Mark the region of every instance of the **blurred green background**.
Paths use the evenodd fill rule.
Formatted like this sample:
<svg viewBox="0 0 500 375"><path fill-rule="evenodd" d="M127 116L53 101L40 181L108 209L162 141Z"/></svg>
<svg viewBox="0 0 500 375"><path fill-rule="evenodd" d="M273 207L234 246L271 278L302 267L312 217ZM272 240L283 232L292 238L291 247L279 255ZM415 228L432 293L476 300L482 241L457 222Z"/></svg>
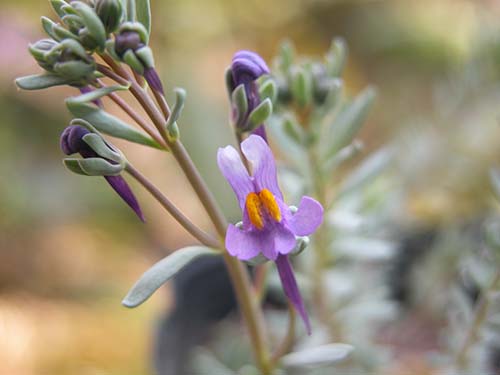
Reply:
<svg viewBox="0 0 500 375"><path fill-rule="evenodd" d="M350 51L345 78L348 91L354 94L369 83L378 89L378 98L362 135L369 151L389 142L398 146L399 182L407 194L400 212L410 222L436 224L467 219L483 212L491 203L486 170L500 161L500 136L498 127L500 96L500 3L496 1L441 0L437 1L399 1L257 0L235 1L153 0L153 46L159 71L169 92L178 86L188 89L188 103L181 122L184 141L230 215L235 203L221 198L229 191L214 168L216 147L232 141L227 122L228 109L223 74L235 50L252 48L269 61L285 38L292 40L301 54L322 55L335 35L346 39ZM27 44L43 37L39 16L55 17L47 1L35 0L4 1L0 6L0 234L0 374L24 375L41 374L148 374L153 320L168 307L168 289L137 310L127 311L119 303L137 277L165 253L191 241L188 235L167 216L138 186L133 185L147 217L147 225L142 225L101 179L74 176L62 167L58 136L70 119L63 102L66 96L75 94L76 90L56 88L41 92L19 92L12 82L16 76L30 74L39 70L27 51ZM156 152L127 145L127 155L190 216L209 229L208 223L188 186L169 158L158 159Z"/></svg>

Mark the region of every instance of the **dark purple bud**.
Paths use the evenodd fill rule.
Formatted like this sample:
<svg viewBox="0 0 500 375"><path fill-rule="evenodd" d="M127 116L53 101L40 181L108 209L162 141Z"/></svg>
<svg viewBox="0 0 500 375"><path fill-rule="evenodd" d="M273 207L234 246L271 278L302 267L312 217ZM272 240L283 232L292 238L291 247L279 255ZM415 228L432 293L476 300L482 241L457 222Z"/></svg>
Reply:
<svg viewBox="0 0 500 375"><path fill-rule="evenodd" d="M83 137L91 132L83 126L75 125L71 125L64 129L61 135L60 142L61 148L65 155L70 155L78 153L84 158L92 158L101 157L84 141ZM118 175L119 176L103 176L109 184L115 191L137 215L141 221L145 221L144 217L137 200L124 178ZM116 163L107 159L111 163Z"/></svg>
<svg viewBox="0 0 500 375"><path fill-rule="evenodd" d="M153 90L158 92L164 95L164 92L162 83L154 67L149 67L144 70L144 74L143 75L149 85Z"/></svg>
<svg viewBox="0 0 500 375"><path fill-rule="evenodd" d="M269 68L263 59L257 54L250 51L243 50L237 52L233 57L231 67L235 87L243 83L245 85L257 79L265 74L269 74Z"/></svg>
<svg viewBox="0 0 500 375"><path fill-rule="evenodd" d="M103 176L109 184L115 191L125 202L130 208L134 211L141 221L145 222L145 219L141 210L138 202L135 196L127 183L123 177L119 176Z"/></svg>
<svg viewBox="0 0 500 375"><path fill-rule="evenodd" d="M98 156L83 139L85 135L90 133L90 131L83 127L78 125L72 125L65 128L60 138L60 145L62 150L64 154L69 155L77 153L81 154L81 156L85 158Z"/></svg>
<svg viewBox="0 0 500 375"><path fill-rule="evenodd" d="M81 86L83 87L79 87L80 92L83 94L89 93L93 91L93 89L89 86ZM97 99L92 101L94 104L101 108L103 108L103 103L101 99Z"/></svg>
<svg viewBox="0 0 500 375"><path fill-rule="evenodd" d="M246 124L246 120L251 112L260 104L261 100L256 80L263 75L270 73L268 66L262 58L257 54L250 51L243 50L237 52L233 57L231 66L233 90L237 87L242 84L244 85L247 98L247 110L245 120L242 124L243 128ZM252 133L260 136L267 141L266 131L263 124L255 129Z"/></svg>
<svg viewBox="0 0 500 375"><path fill-rule="evenodd" d="M115 51L118 56L122 58L124 53L128 50L136 51L138 49L144 46L144 44L141 40L140 34L135 31L126 30L117 35L115 39Z"/></svg>
<svg viewBox="0 0 500 375"><path fill-rule="evenodd" d="M276 260L276 264L279 275L285 294L289 300L295 308L301 317L304 322L308 335L312 334L311 333L311 326L308 315L301 296L290 261L287 255L280 254Z"/></svg>

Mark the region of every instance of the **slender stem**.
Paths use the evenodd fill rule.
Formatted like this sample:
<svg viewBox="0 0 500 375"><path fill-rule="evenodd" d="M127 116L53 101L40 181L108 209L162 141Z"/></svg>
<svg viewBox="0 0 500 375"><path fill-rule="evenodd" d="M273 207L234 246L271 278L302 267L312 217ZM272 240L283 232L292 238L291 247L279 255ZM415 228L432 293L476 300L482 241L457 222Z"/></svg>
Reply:
<svg viewBox="0 0 500 375"><path fill-rule="evenodd" d="M215 238L203 231L194 224L165 196L162 193L156 186L129 163L126 167L126 171L133 177L164 207L186 230L203 244L213 248L219 248L220 245L216 238Z"/></svg>
<svg viewBox="0 0 500 375"><path fill-rule="evenodd" d="M289 317L286 335L281 343L278 347L275 352L272 356L272 361L273 367L275 367L277 363L283 356L291 351L295 340L295 327L296 315L295 310L290 303L288 307L289 313Z"/></svg>
<svg viewBox="0 0 500 375"><path fill-rule="evenodd" d="M167 102L166 101L165 97L159 92L153 89L151 89L156 100L166 120L167 119L168 119L170 115L170 109Z"/></svg>
<svg viewBox="0 0 500 375"><path fill-rule="evenodd" d="M169 149L164 139L159 136L154 127L153 127L141 116L124 100L120 96L113 92L107 95L110 99L114 102L126 113L145 131L159 144L164 148ZM102 87L107 87L99 80L97 80L98 84Z"/></svg>
<svg viewBox="0 0 500 375"><path fill-rule="evenodd" d="M489 294L497 288L500 281L500 271L497 271L491 283L481 294L480 299L475 310L473 320L465 339L455 358L455 364L458 370L463 369L467 363L469 350L476 341L483 323L488 318L488 312L491 302Z"/></svg>
<svg viewBox="0 0 500 375"><path fill-rule="evenodd" d="M117 74L114 71L103 65L99 64L97 67L97 70L106 76L112 79L118 83L124 86L126 86L130 84L129 80L128 80Z"/></svg>

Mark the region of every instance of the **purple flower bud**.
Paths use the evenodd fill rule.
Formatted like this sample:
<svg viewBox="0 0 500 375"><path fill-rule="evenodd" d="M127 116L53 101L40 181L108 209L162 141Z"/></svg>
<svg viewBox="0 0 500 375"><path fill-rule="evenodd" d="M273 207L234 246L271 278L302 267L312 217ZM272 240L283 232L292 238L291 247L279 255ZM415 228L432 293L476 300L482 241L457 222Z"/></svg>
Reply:
<svg viewBox="0 0 500 375"><path fill-rule="evenodd" d="M157 72L154 67L149 67L144 70L144 75L143 75L151 89L156 91L164 95L164 91L162 83L159 77Z"/></svg>
<svg viewBox="0 0 500 375"><path fill-rule="evenodd" d="M64 154L69 155L77 153L81 154L85 158L98 156L83 139L85 135L91 132L85 128L81 126L75 125L66 127L61 135L60 142L61 148Z"/></svg>
<svg viewBox="0 0 500 375"><path fill-rule="evenodd" d="M269 74L269 69L264 59L254 52L242 50L235 53L232 60L231 69L234 85L233 90L237 87L242 84L245 86L245 91L247 96L248 108L246 113L246 117L260 104L261 100L259 94L259 89L255 81L265 74ZM252 133L260 136L267 141L266 131L263 125L259 125ZM245 126L245 124L238 124L238 126Z"/></svg>
<svg viewBox="0 0 500 375"><path fill-rule="evenodd" d="M63 152L67 155L78 153L84 158L91 158L100 157L82 138L91 131L79 125L71 125L64 129L60 139L60 145ZM103 176L109 184L115 191L136 214L143 223L145 220L137 200L132 191L123 177L119 175L117 176ZM107 159L106 159L111 163L116 163Z"/></svg>
<svg viewBox="0 0 500 375"><path fill-rule="evenodd" d="M256 80L263 75L270 72L268 67L264 60L257 54L250 51L243 50L238 52L233 56L231 68L234 82L236 87L241 84L245 84L246 85Z"/></svg>
<svg viewBox="0 0 500 375"><path fill-rule="evenodd" d="M136 31L132 31L126 30L117 35L115 39L115 51L118 56L122 58L124 53L128 50L134 51L144 46L144 44L141 40L140 35Z"/></svg>

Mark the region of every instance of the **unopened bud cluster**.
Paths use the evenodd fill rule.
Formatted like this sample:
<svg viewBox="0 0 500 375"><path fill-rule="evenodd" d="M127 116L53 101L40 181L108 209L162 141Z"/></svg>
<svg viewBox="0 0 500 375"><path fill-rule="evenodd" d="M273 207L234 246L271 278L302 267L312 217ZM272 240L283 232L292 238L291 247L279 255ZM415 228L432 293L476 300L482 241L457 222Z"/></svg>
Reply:
<svg viewBox="0 0 500 375"><path fill-rule="evenodd" d="M276 74L275 78L278 86L278 102L282 104L293 104L300 108L306 108L325 104L338 93L342 83L340 77L342 73L346 57L346 48L343 39L334 39L330 48L323 61L319 60L307 60L296 61L294 50L290 43L284 43L276 60Z"/></svg>
<svg viewBox="0 0 500 375"><path fill-rule="evenodd" d="M59 84L67 84L80 87L95 83L96 79L96 64L93 57L94 53L108 53L116 60L126 63L139 74L143 75L152 88L163 93L160 80L154 68L154 60L152 50L148 47L149 31L142 23L134 21L137 15L128 15L122 0L99 0L77 1L50 0L52 7L60 20L55 21L47 17L41 17L42 27L50 38L37 41L30 46L30 51L38 63L49 75L59 77ZM39 88L46 88L41 84Z"/></svg>

